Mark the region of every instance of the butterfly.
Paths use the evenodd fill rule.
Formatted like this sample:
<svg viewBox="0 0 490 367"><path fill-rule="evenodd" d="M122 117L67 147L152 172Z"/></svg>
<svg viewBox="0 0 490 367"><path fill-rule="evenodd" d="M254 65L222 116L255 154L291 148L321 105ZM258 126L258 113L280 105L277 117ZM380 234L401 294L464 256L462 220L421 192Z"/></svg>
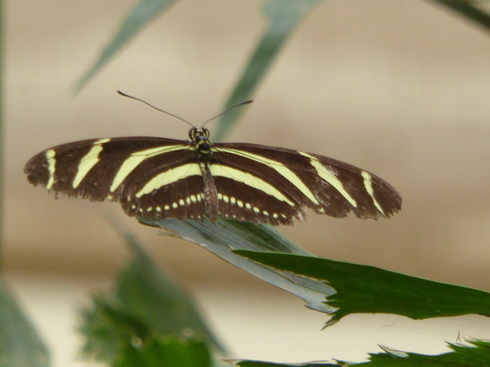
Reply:
<svg viewBox="0 0 490 367"><path fill-rule="evenodd" d="M126 137L83 140L55 146L32 157L24 167L30 184L43 186L49 191L97 201L118 201L127 215L143 218L209 219L213 223L220 217L255 223L267 223L273 225L291 225L295 220L304 221L306 209L334 217L344 217L351 212L359 218L369 218L390 217L401 209L402 199L392 186L372 173L340 161L312 153L264 145L241 143L211 143L209 130L203 126L199 128L192 126L186 141L156 137ZM130 98L140 99L118 92Z"/></svg>

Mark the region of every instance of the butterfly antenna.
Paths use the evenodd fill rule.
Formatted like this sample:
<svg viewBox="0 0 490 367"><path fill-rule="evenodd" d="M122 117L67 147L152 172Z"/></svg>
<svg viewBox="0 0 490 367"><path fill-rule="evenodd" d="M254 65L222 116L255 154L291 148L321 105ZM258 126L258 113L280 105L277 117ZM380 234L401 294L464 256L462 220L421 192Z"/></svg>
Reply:
<svg viewBox="0 0 490 367"><path fill-rule="evenodd" d="M194 125L188 121L174 114L168 112L159 108L158 108L151 104L139 98L129 95L118 90L117 93L125 97L133 99L143 103L156 110L171 116L180 120L188 124L192 127L194 127Z"/></svg>
<svg viewBox="0 0 490 367"><path fill-rule="evenodd" d="M212 121L222 116L230 111L235 108L238 107L248 104L252 103L254 101L252 100L247 100L242 102L241 102L230 107L223 112L205 121L201 126L201 128L205 126L204 125L211 121Z"/></svg>

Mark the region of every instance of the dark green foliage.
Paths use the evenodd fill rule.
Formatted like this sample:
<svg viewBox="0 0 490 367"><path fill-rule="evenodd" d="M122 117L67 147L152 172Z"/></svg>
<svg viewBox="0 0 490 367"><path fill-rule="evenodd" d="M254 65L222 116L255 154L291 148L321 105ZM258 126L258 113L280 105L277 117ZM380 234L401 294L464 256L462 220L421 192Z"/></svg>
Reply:
<svg viewBox="0 0 490 367"><path fill-rule="evenodd" d="M46 367L51 366L49 354L45 345L30 322L24 314L14 297L0 278L0 367Z"/></svg>
<svg viewBox="0 0 490 367"><path fill-rule="evenodd" d="M133 256L130 264L119 273L114 292L93 297L93 305L83 312L83 322L80 328L86 339L83 353L87 356L114 366L127 366L128 359L142 362L137 366L152 366L161 358L170 361L174 352L177 359L189 364L196 358L208 361L203 356L210 356L211 351L218 352L222 349L210 332L187 294L159 270L133 239L127 236Z"/></svg>

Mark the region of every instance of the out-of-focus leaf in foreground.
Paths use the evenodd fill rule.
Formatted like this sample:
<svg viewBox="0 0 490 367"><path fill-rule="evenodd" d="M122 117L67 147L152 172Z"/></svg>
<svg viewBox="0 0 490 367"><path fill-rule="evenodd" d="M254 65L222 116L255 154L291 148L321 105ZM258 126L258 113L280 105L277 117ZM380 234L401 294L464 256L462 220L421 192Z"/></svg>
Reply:
<svg viewBox="0 0 490 367"><path fill-rule="evenodd" d="M172 367L176 366L181 367L208 367L213 365L212 360L208 346L202 341L190 340L186 341L173 338L161 338L155 337L145 344L145 351L140 351L139 348L132 345L126 345L122 352L120 359L114 365L114 367Z"/></svg>
<svg viewBox="0 0 490 367"><path fill-rule="evenodd" d="M157 361L161 358L184 362L170 365L186 366L198 357L202 361L208 361L213 353L222 352L222 348L207 327L188 295L178 287L158 268L129 235L126 235L132 254L131 262L120 272L113 293L93 296L93 305L82 313L83 320L80 329L85 336L84 356L116 366L158 366ZM196 366L211 366L207 362ZM133 360L137 364L130 364Z"/></svg>
<svg viewBox="0 0 490 367"><path fill-rule="evenodd" d="M328 324L330 325L338 321L343 317L355 313L388 313L401 315L414 319L421 319L446 316L454 316L466 314L478 314L490 317L490 293L465 287L436 282L385 270L372 266L360 265L320 258L288 254L245 251L237 250L236 253L260 264L297 275L327 282L337 293L326 298L325 302L332 307L337 308Z"/></svg>
<svg viewBox="0 0 490 367"><path fill-rule="evenodd" d="M430 0L433 2L454 12L459 15L468 20L472 23L481 27L488 32L490 31L490 14L485 10L477 5L478 1L470 0L472 1L464 0ZM483 4L489 1L479 1Z"/></svg>
<svg viewBox="0 0 490 367"><path fill-rule="evenodd" d="M339 361L336 363L318 363L290 364L263 362L264 361L239 361L235 363L237 366L244 367L328 367L333 366L344 367L348 366L377 367L486 367L490 366L490 341L475 340L468 342L472 345L461 345L449 344L452 352L435 355L426 355L394 350L386 347L382 347L385 353L374 354L370 354L369 361L358 363Z"/></svg>
<svg viewBox="0 0 490 367"><path fill-rule="evenodd" d="M128 44L131 39L135 36L148 24L155 18L161 14L173 4L176 0L140 0L129 13L119 28L115 35L104 48L96 60L87 70L77 83L75 90L78 92L125 46Z"/></svg>
<svg viewBox="0 0 490 367"><path fill-rule="evenodd" d="M297 275L290 272L285 272L265 266L256 263L236 254L234 250L245 250L287 253L308 256L313 256L289 240L273 227L264 224L258 225L232 220L220 219L214 224L207 220L203 221L167 219L163 220L150 220L139 218L140 222L147 225L163 228L171 234L197 244L228 262L269 283L289 292L303 299L308 307L322 312L331 313L334 309L325 304L325 297L335 292L323 281Z"/></svg>
<svg viewBox="0 0 490 367"><path fill-rule="evenodd" d="M46 347L32 325L24 314L6 285L0 280L0 366L5 367L47 367L51 365L49 355Z"/></svg>
<svg viewBox="0 0 490 367"><path fill-rule="evenodd" d="M250 99L257 86L264 77L285 43L289 37L294 31L298 25L321 0L269 0L264 4L263 11L264 15L267 17L268 25L247 64L240 78L236 84L227 101L223 110L231 106L246 100ZM214 137L216 141L221 140L227 132L237 120L244 109L239 108L231 111L222 116L215 130Z"/></svg>

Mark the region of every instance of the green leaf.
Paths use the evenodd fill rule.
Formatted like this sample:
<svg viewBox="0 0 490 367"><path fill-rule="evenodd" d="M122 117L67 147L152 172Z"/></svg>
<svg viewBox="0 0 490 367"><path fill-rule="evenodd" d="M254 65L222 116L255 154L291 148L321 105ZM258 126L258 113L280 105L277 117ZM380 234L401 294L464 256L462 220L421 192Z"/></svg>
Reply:
<svg viewBox="0 0 490 367"><path fill-rule="evenodd" d="M433 356L399 351L383 348L386 353L382 354L370 354L370 362L355 364L356 366L377 367L445 367L486 367L490 365L490 342L486 341L470 341L471 346L448 344L453 352L436 355Z"/></svg>
<svg viewBox="0 0 490 367"><path fill-rule="evenodd" d="M313 363L295 364L291 364L275 363L260 361L245 360L237 362L236 365L242 367L339 367L339 364L327 363Z"/></svg>
<svg viewBox="0 0 490 367"><path fill-rule="evenodd" d="M74 91L78 92L128 43L134 37L147 25L154 19L170 7L176 0L140 0L130 12L119 28L115 35L104 48L96 60L88 69L78 82Z"/></svg>
<svg viewBox="0 0 490 367"><path fill-rule="evenodd" d="M478 340L476 341L470 341L471 346L449 344L452 352L436 355L426 355L399 351L383 347L385 353L377 354L371 354L368 362L357 363L340 361L336 363L318 363L290 364L274 363L259 361L237 361L236 365L242 367L315 367L336 366L340 367L344 366L381 367L488 367L490 364L490 342Z"/></svg>
<svg viewBox="0 0 490 367"><path fill-rule="evenodd" d="M228 99L223 110L243 101L250 99L256 88L267 72L287 40L304 17L319 3L324 0L269 0L264 5L263 12L268 19L268 25L256 47L246 66ZM242 112L244 108L239 108L231 111L222 116L218 123L214 136L216 141L221 140L232 126L233 126Z"/></svg>
<svg viewBox="0 0 490 367"><path fill-rule="evenodd" d="M48 350L30 322L24 314L6 285L0 279L0 366L5 367L46 367L51 365Z"/></svg>
<svg viewBox="0 0 490 367"><path fill-rule="evenodd" d="M486 292L459 286L440 283L384 270L371 266L359 265L319 258L311 255L285 238L274 227L220 219L215 225L208 221L178 220L147 220L139 219L142 223L167 229L171 235L183 238L199 245L211 252L257 277L291 293L305 300L308 307L331 315L332 317L327 326L336 322L346 315L354 313L394 313L415 319L468 314L478 314L490 316L490 294Z"/></svg>
<svg viewBox="0 0 490 367"><path fill-rule="evenodd" d="M264 224L258 225L232 220L220 219L214 224L207 220L203 221L167 219L163 220L157 220L139 219L141 223L148 225L162 228L169 231L171 235L182 238L197 244L228 262L269 283L277 287L292 293L304 300L309 307L322 312L331 313L334 309L325 304L325 297L335 292L324 282L286 272L279 271L256 263L236 254L234 251L239 249L257 251L280 252L309 256L313 256L289 240L273 227Z"/></svg>
<svg viewBox="0 0 490 367"><path fill-rule="evenodd" d="M104 362L124 366L127 362L124 356L148 361L148 366L163 355L169 354L172 349L186 350L190 353L197 350L198 355L202 355L202 344L214 351L224 351L207 327L189 296L158 268L130 236L125 234L133 256L131 262L119 274L114 291L108 294L93 296L93 306L82 313L83 322L80 329L87 339L83 351L86 356ZM166 350L160 350L164 345ZM195 357L189 356L190 360Z"/></svg>
<svg viewBox="0 0 490 367"><path fill-rule="evenodd" d="M486 31L490 31L490 14L484 10L474 5L473 6L474 1L454 0L431 0L435 3L444 7L469 20L473 23L480 26Z"/></svg>
<svg viewBox="0 0 490 367"><path fill-rule="evenodd" d="M325 302L332 307L337 308L327 326L335 323L348 314L359 313L389 313L401 315L414 319L471 314L490 316L490 293L465 287L435 282L385 270L371 266L353 264L326 259L288 254L257 252L238 250L236 253L260 264L268 266L278 270L326 282L335 290L336 294L327 297Z"/></svg>
<svg viewBox="0 0 490 367"><path fill-rule="evenodd" d="M470 347L463 345L449 344L457 356L458 355L460 360L464 360L469 362L476 366L490 365L490 340L469 340L468 342L475 347Z"/></svg>

